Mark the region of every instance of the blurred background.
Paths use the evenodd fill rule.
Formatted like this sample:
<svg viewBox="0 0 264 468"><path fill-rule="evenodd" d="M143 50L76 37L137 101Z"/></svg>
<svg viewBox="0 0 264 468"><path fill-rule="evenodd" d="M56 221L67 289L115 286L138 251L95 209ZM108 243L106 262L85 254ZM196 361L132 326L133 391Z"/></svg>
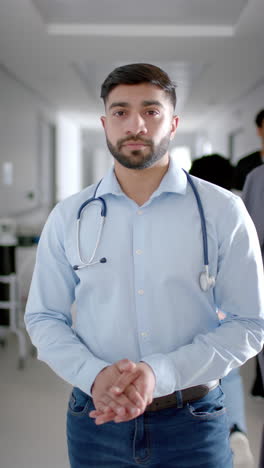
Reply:
<svg viewBox="0 0 264 468"><path fill-rule="evenodd" d="M135 62L148 62L162 67L177 84L179 127L170 152L188 171L196 158L218 153L234 167L243 156L258 149L260 145L254 121L255 115L264 105L264 27L264 0L133 0L0 0L0 319L0 468L46 467L63 468L68 466L64 437L64 418L69 388L44 365L36 360L23 328L23 313L34 264L37 242L48 214L57 202L101 178L112 163L100 123L100 116L105 112L100 98L100 87L107 74L117 66ZM250 361L243 370L250 441L254 455L258 457L261 425L263 420L263 401L250 401L249 390L254 371ZM58 424L49 428L49 416L57 410Z"/></svg>

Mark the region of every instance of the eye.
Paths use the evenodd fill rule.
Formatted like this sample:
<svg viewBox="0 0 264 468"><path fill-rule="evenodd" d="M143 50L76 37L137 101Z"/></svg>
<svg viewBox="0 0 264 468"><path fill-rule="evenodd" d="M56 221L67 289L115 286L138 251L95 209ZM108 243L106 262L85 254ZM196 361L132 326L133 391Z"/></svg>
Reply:
<svg viewBox="0 0 264 468"><path fill-rule="evenodd" d="M125 115L125 111L124 110L120 110L113 113L114 116L121 117Z"/></svg>
<svg viewBox="0 0 264 468"><path fill-rule="evenodd" d="M157 110L149 109L151 110L147 110L146 113L149 115L154 116L159 115L159 112Z"/></svg>

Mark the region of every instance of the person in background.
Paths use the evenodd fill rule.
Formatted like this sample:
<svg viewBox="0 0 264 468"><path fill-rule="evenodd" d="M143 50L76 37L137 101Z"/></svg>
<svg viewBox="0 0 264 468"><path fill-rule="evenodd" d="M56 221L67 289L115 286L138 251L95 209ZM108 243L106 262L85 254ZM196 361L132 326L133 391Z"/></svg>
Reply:
<svg viewBox="0 0 264 468"><path fill-rule="evenodd" d="M248 211L255 225L257 232L261 249L263 261L264 263L264 210L264 165L256 168L248 174L243 190L242 197ZM257 376L252 390L252 394L259 397L264 397L264 351L262 348L262 352L257 356ZM260 468L264 468L264 426L263 426L262 449L260 464ZM264 283L262 287L264 288Z"/></svg>
<svg viewBox="0 0 264 468"><path fill-rule="evenodd" d="M237 165L234 169L234 177L233 188L240 191L244 188L245 181L248 174L257 167L261 166L264 161L264 108L257 113L255 118L255 122L256 126L257 134L260 139L261 145L260 150L257 151L243 158L239 161ZM251 395L255 397L264 397L264 388L263 383L261 377L260 369L258 360L256 358L256 369L255 378L252 387L251 391ZM254 205L254 197L253 192L250 196L250 202L252 207L252 201ZM248 192L250 187L245 190ZM249 194L245 195L249 198ZM249 186L252 186L251 181ZM245 197L244 193L243 197Z"/></svg>
<svg viewBox="0 0 264 468"><path fill-rule="evenodd" d="M261 206L259 202L261 198L257 198L259 193L256 198L254 191L254 179L256 179L258 193L259 191L259 184L261 187L261 176L255 176L248 178L248 186L244 188L244 184L247 179L247 175L251 175L251 172L255 169L259 167L261 168L264 161L264 108L257 113L255 120L257 131L257 135L259 136L261 143L261 149L241 159L238 163L234 171L234 178L233 187L238 190L244 189L243 197L251 215L255 216L255 224L257 221L258 225L257 230L259 230L259 235L261 235L261 227L260 227L262 216ZM261 376L260 364L258 359L256 359L256 371L254 380L251 391L251 395L255 397L262 398L264 397L264 385Z"/></svg>
<svg viewBox="0 0 264 468"><path fill-rule="evenodd" d="M215 184L226 189L231 190L232 186L233 172L233 167L230 163L228 159L219 154L215 153L213 154L205 155L200 158L195 159L192 163L189 173L197 177Z"/></svg>
<svg viewBox="0 0 264 468"><path fill-rule="evenodd" d="M113 70L102 84L101 93L105 106L105 114L101 119L108 147L114 158L114 165L101 181L59 203L49 217L41 236L25 316L26 327L41 359L73 386L67 412L67 437L71 468L135 467L141 464L151 467L232 468L232 455L229 443L229 429L219 379L260 351L264 341L264 292L259 286L264 280L261 255L254 226L241 199L221 188L185 173L169 155L169 144L176 134L178 119L174 112L176 100L175 86L164 71L152 64L129 64ZM201 206L205 213L210 264L204 257ZM74 328L72 328L71 304L75 301L77 310ZM226 318L220 322L217 313L218 308L226 313Z"/></svg>
<svg viewBox="0 0 264 468"><path fill-rule="evenodd" d="M257 131L257 135L259 136L261 143L261 148L258 150L242 158L238 163L234 170L234 175L233 188L242 192L244 185L247 176L252 170L261 165L264 161L264 108L257 113L255 118L255 122Z"/></svg>
<svg viewBox="0 0 264 468"><path fill-rule="evenodd" d="M254 461L247 435L247 429L245 409L243 382L238 368L231 371L228 375L221 380L221 384L225 395L225 404L226 404L230 430L230 444L234 454L234 468L249 468L253 467ZM221 155L216 154L207 155L194 160L190 169L189 173L195 176L208 181L226 189L231 190L232 186L233 172L233 167L228 160ZM223 320L226 316L222 311L218 311L219 320Z"/></svg>

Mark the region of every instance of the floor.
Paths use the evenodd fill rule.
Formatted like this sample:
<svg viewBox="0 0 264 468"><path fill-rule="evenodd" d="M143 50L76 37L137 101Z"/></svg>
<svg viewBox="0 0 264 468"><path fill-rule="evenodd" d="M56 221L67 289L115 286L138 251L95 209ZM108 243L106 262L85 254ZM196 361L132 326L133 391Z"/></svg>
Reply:
<svg viewBox="0 0 264 468"><path fill-rule="evenodd" d="M44 364L33 357L29 357L23 370L17 370L17 345L15 337L9 336L5 348L0 348L0 366L1 370L0 391L0 468L69 468L65 438L65 415L70 386L62 381ZM254 373L254 363L251 359L243 368L242 373L246 398L246 407L250 444L257 464L260 442L261 427L264 421L264 399L259 400L249 397L249 391Z"/></svg>

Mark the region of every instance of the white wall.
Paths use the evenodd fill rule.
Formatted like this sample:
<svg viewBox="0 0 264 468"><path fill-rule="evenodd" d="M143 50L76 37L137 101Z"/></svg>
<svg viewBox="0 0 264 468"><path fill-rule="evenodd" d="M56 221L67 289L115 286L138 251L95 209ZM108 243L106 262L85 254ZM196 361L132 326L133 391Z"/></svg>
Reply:
<svg viewBox="0 0 264 468"><path fill-rule="evenodd" d="M65 115L60 115L58 119L57 136L57 199L61 200L81 190L81 135L79 126L70 118Z"/></svg>
<svg viewBox="0 0 264 468"><path fill-rule="evenodd" d="M264 81L256 87L250 91L237 102L231 104L229 108L210 116L210 120L205 125L205 130L200 134L212 144L212 152L218 152L227 157L229 156L228 152L229 148L228 143L228 138L231 133L237 133L235 138L234 157L231 163L235 165L240 158L260 148L260 141L256 134L256 129L254 121L258 111L264 108Z"/></svg>
<svg viewBox="0 0 264 468"><path fill-rule="evenodd" d="M177 131L175 135L175 136L170 145L171 150L175 147L188 147L190 151L190 155L191 159L194 159L196 155L196 143L197 137L196 133L183 133L178 130Z"/></svg>
<svg viewBox="0 0 264 468"><path fill-rule="evenodd" d="M90 128L82 128L82 155L83 160L82 171L82 183L83 187L87 186L100 180L104 175L108 169L113 163L113 159L108 150L106 143L105 136L103 128L99 127L98 131Z"/></svg>
<svg viewBox="0 0 264 468"><path fill-rule="evenodd" d="M42 201L40 182L42 176L41 171L47 173L46 167L40 162L41 154L40 144L41 130L41 122L43 118L51 122L55 117L55 112L50 109L42 99L5 69L0 66L0 217L14 216L19 222L23 223L24 216L29 217L32 224L32 229L36 229L43 221L47 214L47 210ZM13 179L11 185L5 185L3 174L4 162L10 163L13 170Z"/></svg>

